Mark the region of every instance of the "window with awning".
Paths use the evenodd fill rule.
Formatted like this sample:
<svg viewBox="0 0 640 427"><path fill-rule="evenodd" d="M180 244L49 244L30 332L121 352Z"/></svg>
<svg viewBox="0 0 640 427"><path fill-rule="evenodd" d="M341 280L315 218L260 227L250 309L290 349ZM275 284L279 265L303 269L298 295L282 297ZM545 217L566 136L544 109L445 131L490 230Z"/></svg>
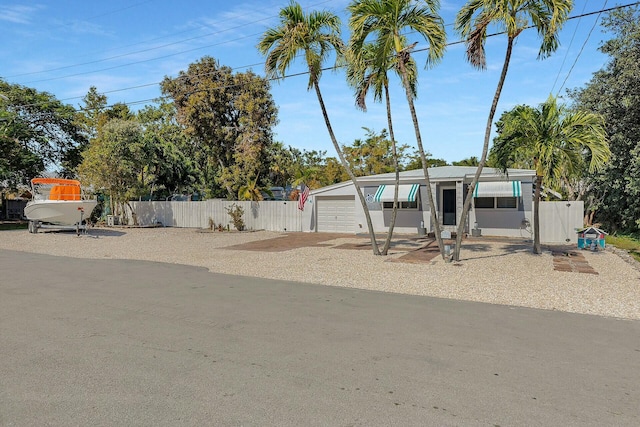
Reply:
<svg viewBox="0 0 640 427"><path fill-rule="evenodd" d="M496 182L478 182L474 190L473 197L478 198L508 197L510 198L523 196L522 195L521 181L500 181Z"/></svg>
<svg viewBox="0 0 640 427"><path fill-rule="evenodd" d="M410 184L406 185L404 184L398 186L398 202L415 202L417 199L417 195L419 190L420 184ZM379 202L394 202L394 197L395 185L380 185L374 197L374 201Z"/></svg>

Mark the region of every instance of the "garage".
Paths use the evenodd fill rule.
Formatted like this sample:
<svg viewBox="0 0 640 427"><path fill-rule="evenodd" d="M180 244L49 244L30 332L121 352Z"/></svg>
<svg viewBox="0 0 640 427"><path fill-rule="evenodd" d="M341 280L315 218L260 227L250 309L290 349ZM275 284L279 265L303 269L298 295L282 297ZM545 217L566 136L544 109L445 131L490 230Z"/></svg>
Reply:
<svg viewBox="0 0 640 427"><path fill-rule="evenodd" d="M317 221L317 232L323 232L354 233L355 227L355 197L316 197Z"/></svg>

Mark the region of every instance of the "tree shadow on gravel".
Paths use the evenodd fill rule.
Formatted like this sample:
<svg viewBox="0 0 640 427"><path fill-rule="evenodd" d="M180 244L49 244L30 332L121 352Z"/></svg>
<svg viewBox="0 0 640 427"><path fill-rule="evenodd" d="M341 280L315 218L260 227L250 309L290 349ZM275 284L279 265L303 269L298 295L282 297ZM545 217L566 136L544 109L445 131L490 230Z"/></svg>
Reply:
<svg viewBox="0 0 640 427"><path fill-rule="evenodd" d="M502 257L518 253L528 253L533 255L531 244L526 242L520 243L513 242L511 243L463 243L461 254L463 255L462 260L466 260ZM474 256L463 256L466 251L472 252Z"/></svg>

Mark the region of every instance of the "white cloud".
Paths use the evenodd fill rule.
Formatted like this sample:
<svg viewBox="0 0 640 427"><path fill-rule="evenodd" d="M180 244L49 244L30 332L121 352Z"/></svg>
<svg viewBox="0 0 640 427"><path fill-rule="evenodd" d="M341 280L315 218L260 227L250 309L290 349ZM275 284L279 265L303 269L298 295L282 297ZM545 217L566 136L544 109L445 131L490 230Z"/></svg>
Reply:
<svg viewBox="0 0 640 427"><path fill-rule="evenodd" d="M10 5L0 7L0 20L1 20L18 24L30 24L33 16L42 7L38 6Z"/></svg>

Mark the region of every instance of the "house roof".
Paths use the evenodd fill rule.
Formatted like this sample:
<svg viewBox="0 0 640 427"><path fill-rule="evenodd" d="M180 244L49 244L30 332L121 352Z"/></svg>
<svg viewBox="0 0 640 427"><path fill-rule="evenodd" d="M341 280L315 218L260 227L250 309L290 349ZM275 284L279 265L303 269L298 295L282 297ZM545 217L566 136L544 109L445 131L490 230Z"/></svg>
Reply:
<svg viewBox="0 0 640 427"><path fill-rule="evenodd" d="M429 177L432 182L453 181L462 180L466 182L470 182L478 169L474 166L440 166L429 168ZM535 175L535 171L526 169L508 169L506 174L499 169L484 167L481 173L480 180L485 181L514 180L512 179L533 178ZM376 183L374 184L395 182L395 173L388 173L358 177L358 182L365 184ZM405 171L400 172L400 182L413 183L424 181L424 174L422 169ZM352 185L352 181L346 181L311 191L311 194L316 194Z"/></svg>
<svg viewBox="0 0 640 427"><path fill-rule="evenodd" d="M313 195L336 189L353 185L352 181L345 181L338 183L327 186L313 190L310 191L310 194Z"/></svg>
<svg viewBox="0 0 640 427"><path fill-rule="evenodd" d="M478 169L474 166L440 166L429 168L429 177L431 181L471 180ZM481 179L490 180L503 180L515 178L530 177L535 176L535 171L526 169L508 169L506 174L499 169L484 167L481 173ZM372 175L358 178L360 182L382 181L395 180L395 173L386 173L384 174ZM404 181L420 179L424 179L424 174L422 169L413 170L400 172L400 180Z"/></svg>

